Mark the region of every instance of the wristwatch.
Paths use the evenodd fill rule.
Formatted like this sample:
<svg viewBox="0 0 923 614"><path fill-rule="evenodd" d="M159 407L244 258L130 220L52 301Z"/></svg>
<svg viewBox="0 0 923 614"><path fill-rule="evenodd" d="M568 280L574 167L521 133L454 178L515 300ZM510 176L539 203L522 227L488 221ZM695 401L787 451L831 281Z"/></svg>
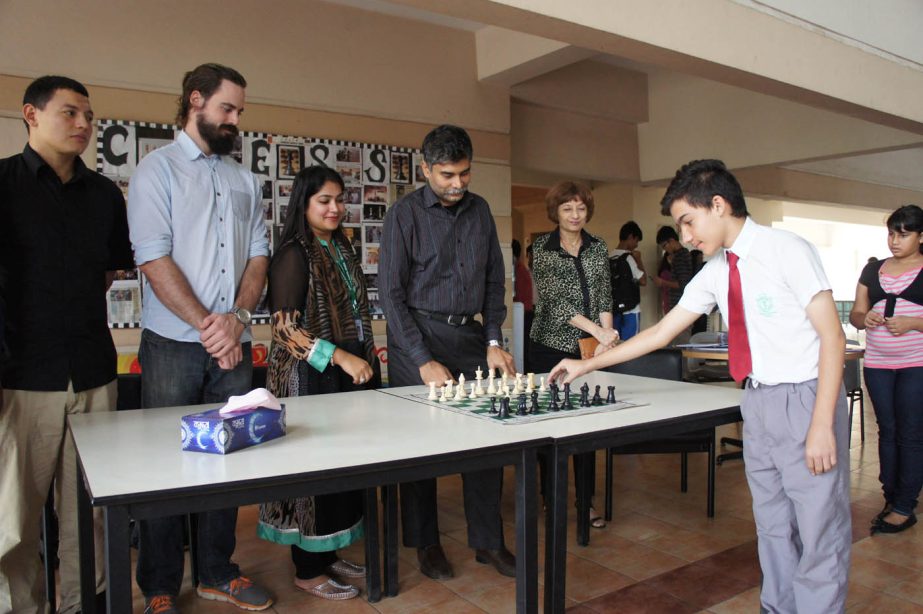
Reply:
<svg viewBox="0 0 923 614"><path fill-rule="evenodd" d="M250 325L252 317L250 311L244 308L240 307L235 307L230 313L234 315L240 323L246 327Z"/></svg>
<svg viewBox="0 0 923 614"><path fill-rule="evenodd" d="M488 341L488 347L497 347L497 348L501 347L501 346L499 341L495 339L492 339Z"/></svg>

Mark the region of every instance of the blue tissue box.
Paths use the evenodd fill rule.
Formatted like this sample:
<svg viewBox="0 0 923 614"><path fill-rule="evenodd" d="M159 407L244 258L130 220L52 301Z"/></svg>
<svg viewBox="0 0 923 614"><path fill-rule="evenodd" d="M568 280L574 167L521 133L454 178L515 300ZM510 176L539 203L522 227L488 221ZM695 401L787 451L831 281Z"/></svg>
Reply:
<svg viewBox="0 0 923 614"><path fill-rule="evenodd" d="M284 436L286 431L285 408L283 403L281 411L267 409L263 407L245 410L222 416L219 408L181 417L182 450L220 454L225 454L244 448L253 446L269 440Z"/></svg>

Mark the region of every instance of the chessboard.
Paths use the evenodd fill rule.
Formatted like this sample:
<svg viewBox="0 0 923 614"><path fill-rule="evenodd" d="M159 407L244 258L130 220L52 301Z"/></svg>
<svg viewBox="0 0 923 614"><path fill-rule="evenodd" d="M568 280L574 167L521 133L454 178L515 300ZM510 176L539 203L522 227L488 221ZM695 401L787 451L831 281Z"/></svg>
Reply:
<svg viewBox="0 0 923 614"><path fill-rule="evenodd" d="M484 395L475 398L449 399L442 401L429 399L429 394L425 392L407 395L417 401L454 412L501 424L524 424L565 417L601 413L637 407L645 404L621 400L607 401L606 387L595 386L587 396L587 406L581 406L581 394L579 390L571 390L569 407L565 402L563 390L558 391L558 402L552 403L552 391L547 389L543 391L536 389L535 407L533 408L532 393L511 394L508 398L509 410L505 413L501 408L503 396ZM520 410L521 402L525 407Z"/></svg>

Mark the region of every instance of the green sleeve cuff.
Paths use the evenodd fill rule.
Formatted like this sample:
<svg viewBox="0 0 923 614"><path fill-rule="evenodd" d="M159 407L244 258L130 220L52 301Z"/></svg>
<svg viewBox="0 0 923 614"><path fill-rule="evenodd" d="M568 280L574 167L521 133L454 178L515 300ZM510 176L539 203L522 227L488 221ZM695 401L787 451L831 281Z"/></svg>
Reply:
<svg viewBox="0 0 923 614"><path fill-rule="evenodd" d="M323 372L331 361L333 354L337 347L332 343L322 339L316 339L308 358L308 363L319 372Z"/></svg>

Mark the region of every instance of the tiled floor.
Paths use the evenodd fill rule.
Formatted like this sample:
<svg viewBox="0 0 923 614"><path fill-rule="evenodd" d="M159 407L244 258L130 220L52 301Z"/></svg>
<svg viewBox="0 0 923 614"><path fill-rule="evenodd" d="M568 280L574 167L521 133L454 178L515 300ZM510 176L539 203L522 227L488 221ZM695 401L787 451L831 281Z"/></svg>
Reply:
<svg viewBox="0 0 923 614"><path fill-rule="evenodd" d="M760 578L750 500L741 461L731 461L717 467L717 516L709 520L705 513L705 455L691 456L689 493L679 493L679 455L616 456L615 517L606 529L592 531L589 547L576 546L573 517L569 523L567 606L572 613L712 613L758 612ZM247 575L271 589L277 600L271 611L282 613L437 612L441 614L479 612L514 612L514 582L475 562L472 552L466 546L460 479L456 476L439 480L441 539L457 577L439 583L419 574L414 550L401 550L400 594L371 605L362 597L344 602L326 602L294 590L288 549L261 541L254 536L256 509L241 508L236 558ZM854 538L848 612L923 613L923 529L916 527L900 535L868 537L868 521L881 507L874 416L867 402L865 446L859 445L858 418L854 425L851 454ZM189 584L188 577L178 605L187 613L236 612L235 607L197 599ZM504 519L513 520L512 474L505 480ZM602 452L597 454L597 503L601 510L604 472ZM362 545L358 543L342 554L351 560L362 561ZM723 428L719 435L736 435L736 425ZM141 612L142 600L135 586L135 610ZM507 524L507 542L512 549L513 525Z"/></svg>

